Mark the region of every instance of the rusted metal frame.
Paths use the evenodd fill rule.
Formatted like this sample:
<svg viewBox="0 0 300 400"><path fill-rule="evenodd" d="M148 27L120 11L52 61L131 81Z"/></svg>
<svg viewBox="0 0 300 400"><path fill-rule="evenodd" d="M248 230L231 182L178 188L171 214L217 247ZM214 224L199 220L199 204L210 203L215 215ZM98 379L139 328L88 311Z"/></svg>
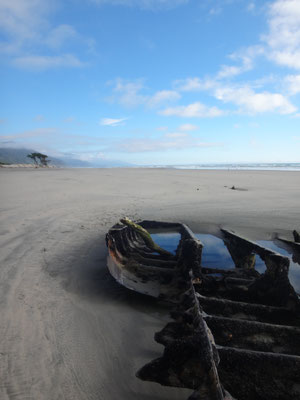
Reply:
<svg viewBox="0 0 300 400"><path fill-rule="evenodd" d="M268 306L260 304L255 304L238 301L234 301L222 298L209 297L203 296L197 292L197 297L203 310L207 313L213 315L218 315L226 317L238 318L244 320L254 320L267 323L285 325L300 326L300 315L285 307Z"/></svg>
<svg viewBox="0 0 300 400"><path fill-rule="evenodd" d="M213 334L217 344L222 345L228 345L233 347L285 354L289 354L300 355L300 328L289 326L278 325L255 321L243 320L225 317L208 315L204 317L205 320Z"/></svg>
<svg viewBox="0 0 300 400"><path fill-rule="evenodd" d="M257 321L243 320L236 318L230 318L222 316L208 315L204 314L203 318L208 325L218 345L225 345L235 346L239 348L251 349L270 352L279 352L285 354L291 354L300 355L300 328L292 326L286 326ZM161 331L156 333L155 340L163 344L171 343L175 339L180 339L180 335L187 336L191 336L193 333L194 314L193 307L184 312L180 311L173 312L172 315L176 320L176 322L172 322L166 325ZM189 307L192 303L185 300L185 306Z"/></svg>
<svg viewBox="0 0 300 400"><path fill-rule="evenodd" d="M217 345L217 349L221 360L218 366L218 373L224 386L237 398L246 400L261 399L287 399L298 400L299 393L300 363L300 357L291 355L276 354L257 351L225 347ZM161 332L156 333L155 339L159 342L170 348L176 348L175 345L182 338L193 340L193 326L179 322L169 323ZM162 366L158 362L157 367Z"/></svg>
<svg viewBox="0 0 300 400"><path fill-rule="evenodd" d="M224 399L224 393L219 377L217 369L217 365L219 361L219 357L216 355L217 351L216 351L214 343L212 343L213 339L208 328L206 323L204 320L197 301L195 301L194 311L195 317L193 322L195 331L195 333L199 335L199 345L201 342L204 351L201 358L201 363L205 363L204 367L207 371L209 383L209 390L211 397L211 399L222 400Z"/></svg>
<svg viewBox="0 0 300 400"><path fill-rule="evenodd" d="M177 250L178 259L177 268L179 277L187 282L191 279L202 279L202 266L201 264L203 244L185 224L181 224L181 237L182 237Z"/></svg>
<svg viewBox="0 0 300 400"><path fill-rule="evenodd" d="M220 357L220 363L218 369L220 378L222 382L232 395L240 399L247 400L263 400L267 399L278 400L299 400L300 396L300 356L286 355L239 349L228 347L217 346Z"/></svg>
<svg viewBox="0 0 300 400"><path fill-rule="evenodd" d="M182 337L177 341L173 342L170 346L167 345L163 355L160 359L155 360L148 364L139 371L138 375L141 379L152 380L165 384L192 388L196 390L191 398L196 399L201 397L205 392L208 400L223 400L225 393L220 383L217 370L216 362L218 363L219 359L213 342L213 338L203 318L192 282L195 277L195 272L198 276L201 271L201 254L203 246L190 229L183 224L181 230L182 238L178 250L179 256L177 272L178 278L184 280L189 285L189 294L193 307L188 311L192 314L191 319L193 327L192 330L192 337ZM192 387L190 381L190 376L185 382L181 382L182 374L176 375L176 368L182 369L177 364L173 372L174 376L170 378L165 376L166 372L171 373L172 368L169 364L174 357L178 359L180 352L188 364L191 363L191 371L188 375L192 375ZM184 355L186 347L192 349L190 356ZM161 377L156 376L158 370L163 371ZM200 369L203 373L198 377ZM194 371L192 364L195 364Z"/></svg>
<svg viewBox="0 0 300 400"><path fill-rule="evenodd" d="M166 349L164 355L161 359L156 360L150 364L154 367L155 366L166 367L165 363L167 358L170 362L170 357L172 358L174 355L180 358L180 354L184 355L186 346L194 349L191 354L194 363L193 357L197 352L195 354L195 344L198 351L200 346L202 351L208 347L202 344L205 343L205 337L208 341L213 348L213 358L214 368L210 369L208 374L203 374L206 376L196 376L193 382L197 382L201 387L198 388L191 397L190 399L203 399L203 394L209 388L210 392L212 389L211 396L223 396L221 397L204 397L211 399L224 399L225 393L221 387L221 392L217 390L215 385L210 383L216 381L220 383L216 366L215 358L216 356L216 352L212 344L213 338L210 331L207 327L205 320L206 318L212 325L212 321L216 322L223 322L227 319L223 317L217 317L207 316L206 315L204 319L198 304L198 301L196 301L194 307L188 311L189 315L189 322L196 326L191 327L191 334L190 336L188 326L184 320L181 325L187 328L183 338L177 338L174 343L174 340L170 340L168 344L166 345ZM247 242L246 248L250 244L251 248L251 252L255 252L255 253L260 255L262 259L264 259L267 265L267 271L271 272L271 275L276 276L280 275L285 274L288 269L286 266L286 261L281 259L287 259L273 252L247 240L236 235L237 241L241 240ZM236 352L236 349L227 348L219 347L222 355L225 354L224 361L222 356L221 366L217 369L222 372L221 373L222 380L226 387L230 389L232 385L228 381L226 377L228 376L227 366L224 370L223 365L224 363L233 361L226 357L229 353L234 355L235 359L237 357L236 354L241 354ZM180 228L183 232L180 247L180 252L185 246L185 241L187 245L189 240L193 240L196 239L193 233L191 234L184 228ZM247 350L240 350L249 358L250 356L250 362L254 357L259 357L265 360L265 355L269 355L269 353L261 352L255 352ZM257 396L260 396L260 392L265 390L258 385L258 389L250 388L250 397L247 397L247 392L245 396L244 395L245 400L252 399L253 393L256 390ZM288 358L284 358L283 354L276 354L277 357L276 360L280 360L284 363L291 361L291 356L288 356ZM186 272L189 271L189 277L192 278L193 274L191 276L191 265L185 265L181 272L186 276ZM284 397L287 399L295 399L298 398L294 396L294 392L295 392L298 397L299 393L298 389L296 385L296 388L293 393L289 395L291 397ZM260 323L250 325L253 327L267 328L265 327L269 324ZM191 387L183 382L178 381L174 386L187 387ZM299 366L300 357L292 357L292 361ZM293 330L285 329L286 327L279 326L279 328L283 328L280 332L296 332ZM236 322L231 318L226 318L230 321L229 325L230 329ZM202 331L197 328L197 323L202 320ZM273 307L272 310L273 312L284 309L282 307ZM272 361L275 367L274 358L267 357L270 362ZM266 307L265 310L272 308L268 306L260 306L262 307ZM253 307L259 307L260 305L252 304ZM239 322L243 325L245 321L237 321L238 324ZM199 332L205 335L204 341L203 339L203 335L199 335ZM185 361L187 362L191 362L191 357ZM282 376L281 373L278 379L282 380ZM159 379L156 375L155 381L159 381ZM266 398L265 394L261 397L261 398ZM228 232L231 236L235 234ZM253 244L255 247L256 252L253 249ZM195 385L192 385L192 388L195 389ZM193 297L196 298L195 292ZM272 327L271 330L274 328L276 332L276 328ZM210 381L209 385L205 384ZM198 307L199 311L195 311ZM264 332L262 328L262 330L258 332ZM293 378L289 380L293 382ZM277 399L277 397L273 397L271 398ZM179 224L176 224L177 229ZM166 381L169 378L165 377ZM169 383L173 382L172 379ZM201 359L203 359L203 353ZM262 371L263 374L266 371ZM189 262L192 263L191 259ZM238 303L236 302L230 302L233 303ZM287 386L285 383L282 384ZM185 235L186 231L188 233ZM247 305L251 307L248 303ZM290 381L287 379L288 383ZM260 397L255 397L259 399ZM201 249L201 246L198 247ZM188 337L185 336L188 334ZM176 325L177 323L173 323ZM204 356L204 360L206 359Z"/></svg>
<svg viewBox="0 0 300 400"><path fill-rule="evenodd" d="M266 264L267 272L273 271L276 265L276 272L288 273L289 263L289 259L269 249L263 247L254 242L253 242L225 229L220 229L228 243L232 241L236 247L239 251L244 250L245 256L253 253L258 254L265 263Z"/></svg>
<svg viewBox="0 0 300 400"><path fill-rule="evenodd" d="M223 389L218 376L217 366L219 359L209 328L204 320L193 288L191 286L190 293L191 298L194 298L194 305L189 310L191 321L190 329L183 323L174 323L174 325L181 326L185 330L184 334L165 342L161 341L165 346L165 350L162 357L151 362L142 368L138 373L138 377L145 380L152 380L170 386L184 387L196 390L190 399L225 400L225 392ZM186 370L190 370L187 376L184 375ZM158 341L158 334L155 339Z"/></svg>
<svg viewBox="0 0 300 400"><path fill-rule="evenodd" d="M289 265L290 263L289 258L283 256L273 251L258 245L257 244L239 236L232 232L222 229L222 232L229 247L234 253L237 248L235 256L243 262L243 256L247 257L251 252L259 255L264 261L266 265L266 272L254 281L249 287L247 293L243 294L242 300L253 303L261 303L267 305L281 306L300 311L300 303L299 298L291 284L288 277ZM237 299L231 296L232 301Z"/></svg>
<svg viewBox="0 0 300 400"><path fill-rule="evenodd" d="M181 223L176 223L160 221L148 220L145 220L136 222L144 228L148 230L149 229L181 229L182 225Z"/></svg>
<svg viewBox="0 0 300 400"><path fill-rule="evenodd" d="M279 247L282 247L290 253L292 254L292 258L294 262L298 263L300 266L300 243L285 239L278 237L276 237L276 241L284 244L284 248L282 245Z"/></svg>

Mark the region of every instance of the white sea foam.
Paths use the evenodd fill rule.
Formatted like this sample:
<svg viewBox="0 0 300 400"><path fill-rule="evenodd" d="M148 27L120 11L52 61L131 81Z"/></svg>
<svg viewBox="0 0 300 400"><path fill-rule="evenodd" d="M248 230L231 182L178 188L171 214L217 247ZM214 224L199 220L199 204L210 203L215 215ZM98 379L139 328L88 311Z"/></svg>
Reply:
<svg viewBox="0 0 300 400"><path fill-rule="evenodd" d="M152 165L146 167L153 168L160 168L183 169L191 169L212 170L268 170L273 171L271 170L278 171L300 171L300 163L243 163L239 163L221 164L215 163L217 164L204 164L182 165Z"/></svg>

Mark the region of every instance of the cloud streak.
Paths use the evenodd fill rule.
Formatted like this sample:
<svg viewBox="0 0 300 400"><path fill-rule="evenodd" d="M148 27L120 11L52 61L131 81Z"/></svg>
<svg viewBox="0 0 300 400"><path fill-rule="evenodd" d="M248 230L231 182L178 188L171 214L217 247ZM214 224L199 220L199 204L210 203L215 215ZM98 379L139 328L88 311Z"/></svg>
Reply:
<svg viewBox="0 0 300 400"><path fill-rule="evenodd" d="M78 56L69 51L60 51L63 47L67 48L74 44L86 47L88 50L91 46L91 39L84 37L77 32L74 27L68 24L63 24L52 26L49 20L52 12L55 11L55 2L49 2L45 0L1 0L0 5L0 32L4 38L0 43L0 52L10 59L11 63L18 68L33 69L42 69L62 67L81 67L86 65Z"/></svg>
<svg viewBox="0 0 300 400"><path fill-rule="evenodd" d="M112 82L107 83L113 85L113 96L108 99L114 101L112 102L117 102L123 106L128 108L132 108L137 107L142 105L149 108L153 108L158 107L164 104L168 104L176 101L181 98L181 94L174 90L161 90L156 92L152 95L145 94L146 87L143 79L137 79L132 81L128 81L124 79L119 78Z"/></svg>
<svg viewBox="0 0 300 400"><path fill-rule="evenodd" d="M71 54L65 54L59 56L35 55L16 57L13 61L13 65L20 68L35 70L43 70L52 68L67 67L82 67L86 64L81 61L75 56Z"/></svg>
<svg viewBox="0 0 300 400"><path fill-rule="evenodd" d="M284 86L287 90L290 95L292 96L297 94L300 93L300 76L299 74L297 75L289 75L285 77L284 82Z"/></svg>
<svg viewBox="0 0 300 400"><path fill-rule="evenodd" d="M300 69L300 2L297 0L277 0L269 6L268 17L268 22L269 32L262 38L267 46L267 55L271 60L280 65L296 69Z"/></svg>
<svg viewBox="0 0 300 400"><path fill-rule="evenodd" d="M215 97L220 100L226 103L232 103L240 107L239 112L244 113L255 114L269 112L277 112L281 114L290 114L296 112L297 108L286 98L282 94L276 93L263 92L259 93L255 93L251 88L246 86L237 88L231 87L222 87L218 88L215 92Z"/></svg>
<svg viewBox="0 0 300 400"><path fill-rule="evenodd" d="M168 107L158 113L164 116L174 116L186 118L211 118L218 117L222 116L226 114L226 112L216 107L209 107L199 102L195 102L186 106Z"/></svg>
<svg viewBox="0 0 300 400"><path fill-rule="evenodd" d="M57 133L57 129L48 128L44 128L42 129L30 130L19 133L12 134L0 135L0 140L8 140L25 139L34 137L51 136Z"/></svg>
<svg viewBox="0 0 300 400"><path fill-rule="evenodd" d="M129 118L121 118L117 119L109 118L102 118L100 122L100 125L107 126L115 127L116 126L122 125L124 121L125 121Z"/></svg>

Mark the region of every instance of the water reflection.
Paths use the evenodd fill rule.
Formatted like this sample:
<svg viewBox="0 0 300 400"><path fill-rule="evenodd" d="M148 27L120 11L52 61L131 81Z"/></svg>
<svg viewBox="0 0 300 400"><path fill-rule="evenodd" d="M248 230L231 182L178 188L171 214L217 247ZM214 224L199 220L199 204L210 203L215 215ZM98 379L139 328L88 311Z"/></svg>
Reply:
<svg viewBox="0 0 300 400"><path fill-rule="evenodd" d="M202 254L202 265L203 267L223 269L226 270L235 268L234 263L222 239L219 238L210 234L201 234L199 233L195 235L202 243L204 246Z"/></svg>
<svg viewBox="0 0 300 400"><path fill-rule="evenodd" d="M202 267L222 269L226 270L236 268L230 254L222 239L219 238L210 234L203 234L199 233L195 235L202 243L204 245L202 255ZM276 252L289 258L290 260L289 278L291 283L297 292L300 293L300 265L293 261L292 257L287 250L277 245L274 241L261 240L256 242L262 246ZM170 231L163 232L153 231L151 234L152 239L160 246L175 255L181 236L179 232ZM263 273L267 270L264 261L256 254L255 268L259 273Z"/></svg>
<svg viewBox="0 0 300 400"><path fill-rule="evenodd" d="M259 272L261 274L262 274L266 271L266 267L265 263L262 259L258 254L255 254L255 270Z"/></svg>
<svg viewBox="0 0 300 400"><path fill-rule="evenodd" d="M173 254L177 253L176 252L177 247L181 238L181 236L179 232L168 232L160 233L150 232L151 236L155 243L159 245L159 246Z"/></svg>
<svg viewBox="0 0 300 400"><path fill-rule="evenodd" d="M297 263L293 261L292 257L289 252L285 249L281 247L279 247L276 243L272 241L261 240L256 242L258 243L258 244L269 249L289 258L290 260L289 275L289 279L292 285L297 293L300 293L300 265Z"/></svg>

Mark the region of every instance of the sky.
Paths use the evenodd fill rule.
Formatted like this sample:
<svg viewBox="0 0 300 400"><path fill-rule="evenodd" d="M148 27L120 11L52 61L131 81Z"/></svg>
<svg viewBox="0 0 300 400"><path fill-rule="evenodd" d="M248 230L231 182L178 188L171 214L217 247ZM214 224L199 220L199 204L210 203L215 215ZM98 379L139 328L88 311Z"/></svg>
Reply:
<svg viewBox="0 0 300 400"><path fill-rule="evenodd" d="M0 147L26 147L55 156L70 156L87 161L106 159L120 160L139 165L153 165L250 162L300 162L300 0L257 1L233 0L54 0L0 0L0 77L1 83L0 106Z"/></svg>

